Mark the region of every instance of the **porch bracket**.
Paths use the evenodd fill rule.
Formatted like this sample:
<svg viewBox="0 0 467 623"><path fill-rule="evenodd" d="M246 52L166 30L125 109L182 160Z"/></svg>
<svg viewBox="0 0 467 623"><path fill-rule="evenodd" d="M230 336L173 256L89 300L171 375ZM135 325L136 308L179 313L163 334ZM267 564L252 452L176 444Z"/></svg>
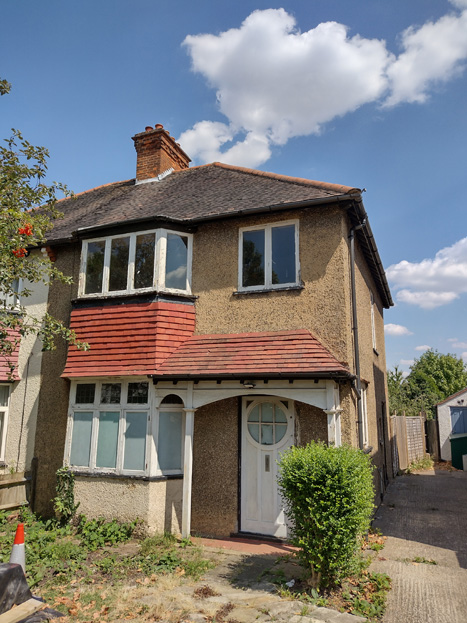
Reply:
<svg viewBox="0 0 467 623"><path fill-rule="evenodd" d="M183 488L182 515L182 537L186 538L190 536L191 526L191 509L192 487L193 450L194 416L196 409L185 408L185 432L184 455Z"/></svg>

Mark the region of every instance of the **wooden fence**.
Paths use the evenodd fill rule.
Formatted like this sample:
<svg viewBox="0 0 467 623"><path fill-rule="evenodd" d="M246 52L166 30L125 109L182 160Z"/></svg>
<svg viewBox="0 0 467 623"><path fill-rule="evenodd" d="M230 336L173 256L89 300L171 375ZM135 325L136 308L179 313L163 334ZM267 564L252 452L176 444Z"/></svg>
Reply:
<svg viewBox="0 0 467 623"><path fill-rule="evenodd" d="M411 463L423 458L426 453L425 420L422 415L413 417L391 415L392 441L392 449L393 473L396 474L400 471L407 469Z"/></svg>

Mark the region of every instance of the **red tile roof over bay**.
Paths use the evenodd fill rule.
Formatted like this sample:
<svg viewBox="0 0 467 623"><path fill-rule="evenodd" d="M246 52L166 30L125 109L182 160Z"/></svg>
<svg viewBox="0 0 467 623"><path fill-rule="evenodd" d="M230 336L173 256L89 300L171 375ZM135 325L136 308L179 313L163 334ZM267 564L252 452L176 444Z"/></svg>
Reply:
<svg viewBox="0 0 467 623"><path fill-rule="evenodd" d="M12 343L17 342L10 356L2 355L0 358L0 381L4 382L21 380L20 379L18 368L19 356L20 334L18 329L7 329L8 335L7 340Z"/></svg>
<svg viewBox="0 0 467 623"><path fill-rule="evenodd" d="M352 376L349 369L335 358L307 329L282 331L232 334L195 335L190 338L166 359L156 370L155 377L160 380L168 378L241 377L255 377L263 375L267 377L325 376L329 377L335 375L346 377Z"/></svg>
<svg viewBox="0 0 467 623"><path fill-rule="evenodd" d="M89 306L73 310L71 316L71 329L75 330L79 339L90 344L90 351L81 351L72 345L69 349L66 365L62 376L67 378L126 375L143 375L152 374L159 365L177 348L193 334L195 323L194 305L163 302L149 302L147 303L129 303Z"/></svg>

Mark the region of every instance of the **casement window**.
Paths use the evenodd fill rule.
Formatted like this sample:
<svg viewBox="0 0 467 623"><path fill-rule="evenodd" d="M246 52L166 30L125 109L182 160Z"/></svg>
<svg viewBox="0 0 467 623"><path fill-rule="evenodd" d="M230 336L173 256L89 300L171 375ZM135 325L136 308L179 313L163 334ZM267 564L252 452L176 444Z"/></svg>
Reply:
<svg viewBox="0 0 467 623"><path fill-rule="evenodd" d="M12 283L11 289L13 291L6 295L0 292L0 306L9 310L14 311L19 307L20 301L19 293L22 287L22 279L15 279Z"/></svg>
<svg viewBox="0 0 467 623"><path fill-rule="evenodd" d="M79 291L80 296L93 296L132 293L156 290L160 290L178 293L190 293L192 245L192 235L163 229L158 229L83 241Z"/></svg>
<svg viewBox="0 0 467 623"><path fill-rule="evenodd" d="M150 476L183 474L183 447L185 431L185 414L179 397L169 396L163 400L158 410L153 408L152 387L147 381L130 379L117 381L110 379L99 381L74 381L71 385L69 418L65 462L75 470L82 472L123 475Z"/></svg>
<svg viewBox="0 0 467 623"><path fill-rule="evenodd" d="M299 263L298 252L299 248L298 231L298 221L288 221L265 225L240 229L239 250L239 290L242 291L279 288L299 285Z"/></svg>
<svg viewBox="0 0 467 623"><path fill-rule="evenodd" d="M457 407L450 407L451 422L452 430L452 434L463 434L467 433L467 407L455 406Z"/></svg>
<svg viewBox="0 0 467 623"><path fill-rule="evenodd" d="M376 333L375 320L375 303L374 296L372 292L370 292L370 302L371 310L370 308L371 316L371 321L372 341L372 345L374 350L377 351Z"/></svg>
<svg viewBox="0 0 467 623"><path fill-rule="evenodd" d="M68 431L68 441L64 461L72 467L84 471L144 475L148 472L147 452L148 448L150 411L149 406L149 383L128 381L105 381L101 382L77 382L72 384Z"/></svg>
<svg viewBox="0 0 467 623"><path fill-rule="evenodd" d="M178 397L169 394L162 402L158 410L156 439L157 455L157 472L163 474L180 474L183 470L183 445L185 433L185 415L183 409L183 405Z"/></svg>
<svg viewBox="0 0 467 623"><path fill-rule="evenodd" d="M7 430L8 422L8 415L10 392L10 385L6 384L0 384L0 460L5 461L6 439Z"/></svg>

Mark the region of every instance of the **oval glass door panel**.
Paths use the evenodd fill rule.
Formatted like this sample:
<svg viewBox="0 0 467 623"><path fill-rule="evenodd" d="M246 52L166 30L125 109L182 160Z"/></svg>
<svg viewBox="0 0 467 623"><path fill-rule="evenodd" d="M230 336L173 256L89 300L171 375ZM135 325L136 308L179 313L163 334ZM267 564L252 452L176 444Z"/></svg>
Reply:
<svg viewBox="0 0 467 623"><path fill-rule="evenodd" d="M287 418L284 412L277 404L265 402L255 406L250 413L248 419L248 431L254 441L262 445L269 446L275 445L281 441L285 435L287 430Z"/></svg>

